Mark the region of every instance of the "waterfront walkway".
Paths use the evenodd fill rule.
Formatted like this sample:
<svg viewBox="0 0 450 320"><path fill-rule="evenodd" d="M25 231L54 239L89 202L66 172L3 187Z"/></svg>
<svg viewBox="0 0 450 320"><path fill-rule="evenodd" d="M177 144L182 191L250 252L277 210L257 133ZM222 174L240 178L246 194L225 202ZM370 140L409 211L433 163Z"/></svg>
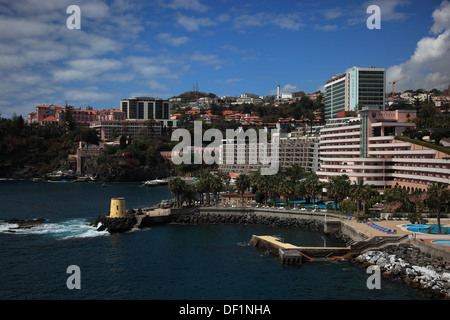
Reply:
<svg viewBox="0 0 450 320"><path fill-rule="evenodd" d="M395 230L397 233L387 233L362 222L358 222L354 219L349 220L347 219L342 219L341 222L360 232L364 234L369 238L381 236L395 236L414 235L416 239L446 239L450 240L450 234L439 234L415 233L407 230L403 225L411 223L407 220L391 220L369 221L372 223L389 230ZM450 219L441 219L441 226L450 226ZM428 224L435 224L437 219L427 219L429 220Z"/></svg>

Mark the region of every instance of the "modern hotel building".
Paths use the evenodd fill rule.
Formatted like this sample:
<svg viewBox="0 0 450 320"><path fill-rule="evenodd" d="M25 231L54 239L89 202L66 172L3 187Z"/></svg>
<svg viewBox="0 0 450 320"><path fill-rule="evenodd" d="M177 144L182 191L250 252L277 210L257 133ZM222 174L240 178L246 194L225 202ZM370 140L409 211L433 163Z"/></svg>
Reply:
<svg viewBox="0 0 450 320"><path fill-rule="evenodd" d="M325 83L325 120L335 118L340 112L351 111L357 111L358 106L375 107L384 107L385 103L385 69L372 67L366 68L360 68L354 67L346 73L335 77Z"/></svg>
<svg viewBox="0 0 450 320"><path fill-rule="evenodd" d="M288 133L281 133L279 137L279 147L277 151L278 155L279 171L286 169L296 164L302 167L309 172L316 172L319 167L319 131L321 127L313 127L312 132L306 136L302 129ZM264 165L258 161L251 161L251 154L256 158L257 154L262 148L261 144L256 144L252 145L247 142L243 144L242 149L244 152L238 153L238 147L239 145L235 139L231 141L225 140L220 149L222 160L219 165L219 170L223 171L230 174L249 174L264 167L269 167L270 165ZM272 157L271 143L267 143L267 156ZM228 147L231 145L230 150Z"/></svg>
<svg viewBox="0 0 450 320"><path fill-rule="evenodd" d="M441 182L450 186L450 160L449 155L439 151L401 140L401 135L406 128L414 128L415 124L411 120L416 117L416 111L409 110L384 111L384 107L374 108L366 107L359 111L357 117L331 118L320 131L320 147L321 167L317 174L321 181L327 182L331 177L344 174L354 181L361 179L367 184L371 184L380 190L392 187L398 183L400 187L410 191L420 190L425 191L430 183Z"/></svg>
<svg viewBox="0 0 450 320"><path fill-rule="evenodd" d="M120 110L124 112L128 120L156 120L162 122L163 126L168 127L176 127L176 120L172 120L170 117L170 101L161 99L149 97L131 97L131 98L120 100Z"/></svg>

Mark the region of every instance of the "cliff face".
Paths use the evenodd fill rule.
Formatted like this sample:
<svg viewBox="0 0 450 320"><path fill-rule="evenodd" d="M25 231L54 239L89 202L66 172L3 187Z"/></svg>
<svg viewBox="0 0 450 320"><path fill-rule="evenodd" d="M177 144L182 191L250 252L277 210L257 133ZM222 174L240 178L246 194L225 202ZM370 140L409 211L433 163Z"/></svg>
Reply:
<svg viewBox="0 0 450 320"><path fill-rule="evenodd" d="M159 163L153 166L123 166L115 164L114 165L99 167L96 162L95 158L91 159L87 159L83 163L82 175L92 175L97 181L114 182L130 182L151 180L159 178L168 178L172 167L168 162ZM48 178L47 174L51 172L42 172L37 165L31 164L22 165L2 164L0 163L0 178L21 179L29 180L32 179L40 179L47 180ZM66 171L70 168L74 173L76 169L73 164L68 161L60 161L55 171ZM67 179L75 178L75 174L73 177L63 177Z"/></svg>
<svg viewBox="0 0 450 320"><path fill-rule="evenodd" d="M170 170L169 166L166 164L159 164L161 165L150 167L151 166L139 167L112 167L105 170L97 170L94 174L97 180L111 182L129 182L151 180L158 178L165 178L169 176Z"/></svg>

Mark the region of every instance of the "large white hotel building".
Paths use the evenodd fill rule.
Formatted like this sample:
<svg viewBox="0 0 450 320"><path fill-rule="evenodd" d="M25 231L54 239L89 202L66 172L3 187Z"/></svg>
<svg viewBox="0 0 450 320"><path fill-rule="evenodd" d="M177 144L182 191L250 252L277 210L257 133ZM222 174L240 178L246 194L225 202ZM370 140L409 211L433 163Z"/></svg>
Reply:
<svg viewBox="0 0 450 320"><path fill-rule="evenodd" d="M450 186L450 160L449 155L437 150L401 140L401 136L404 130L416 127L412 121L416 116L416 112L412 110L385 111L384 108L366 107L359 111L356 117L331 118L321 130L320 135L320 170L316 171L321 181L327 182L331 177L344 174L354 181L362 179L365 183L373 185L380 190L394 186L398 183L400 187L410 191L420 190L425 191L429 184L440 182Z"/></svg>

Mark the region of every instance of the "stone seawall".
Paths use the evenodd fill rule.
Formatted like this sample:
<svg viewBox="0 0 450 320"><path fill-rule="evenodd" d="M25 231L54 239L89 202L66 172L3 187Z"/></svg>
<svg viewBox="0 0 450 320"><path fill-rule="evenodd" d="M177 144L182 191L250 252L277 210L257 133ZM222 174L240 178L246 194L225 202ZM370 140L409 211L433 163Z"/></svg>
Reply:
<svg viewBox="0 0 450 320"><path fill-rule="evenodd" d="M290 228L296 228L322 232L324 232L324 222L313 219L307 219L283 217L267 215L260 215L252 213L239 214L233 213L211 213L201 212L187 215L183 215L173 221L174 223L185 224L245 224L243 225L253 224L264 225L273 227ZM345 243L352 239L339 231L335 231L327 234L330 236Z"/></svg>

